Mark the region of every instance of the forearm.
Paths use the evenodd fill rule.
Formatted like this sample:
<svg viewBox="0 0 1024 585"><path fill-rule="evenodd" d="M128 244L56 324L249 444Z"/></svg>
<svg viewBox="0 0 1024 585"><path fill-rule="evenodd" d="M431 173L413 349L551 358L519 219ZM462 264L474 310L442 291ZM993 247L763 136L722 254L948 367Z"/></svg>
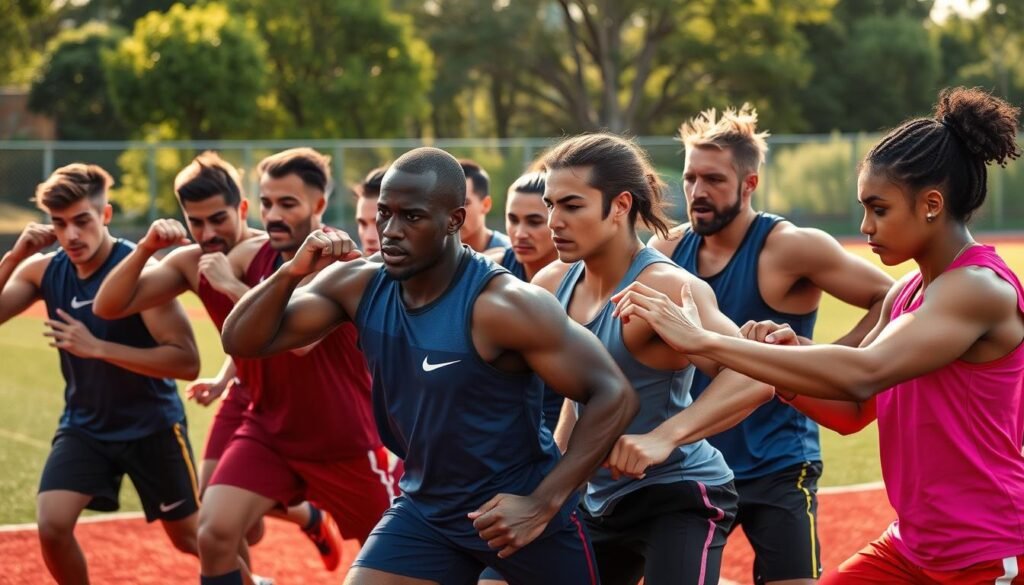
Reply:
<svg viewBox="0 0 1024 585"><path fill-rule="evenodd" d="M834 344L850 347L857 347L870 332L878 321L881 313L884 297L873 304L859 322L847 333L835 341Z"/></svg>
<svg viewBox="0 0 1024 585"><path fill-rule="evenodd" d="M121 318L148 308L134 306L142 273L152 254L141 247L137 247L114 267L102 283L94 301L93 310L96 315L106 319L114 319Z"/></svg>
<svg viewBox="0 0 1024 585"><path fill-rule="evenodd" d="M227 356L217 375L217 380L223 383L226 383L236 376L237 370L234 360L231 356Z"/></svg>
<svg viewBox="0 0 1024 585"><path fill-rule="evenodd" d="M569 441L576 423L576 413L574 404L571 400L565 399L563 403L559 418L553 434L555 443L563 454L568 446Z"/></svg>
<svg viewBox="0 0 1024 585"><path fill-rule="evenodd" d="M0 260L0 298L3 298L4 302L0 304L0 323L3 323L20 313L23 308L15 306L2 296L2 292L13 274L22 261L22 259L15 257L12 252L6 252Z"/></svg>
<svg viewBox="0 0 1024 585"><path fill-rule="evenodd" d="M607 386L592 393L569 438L566 451L557 466L544 478L532 495L546 503L551 511L557 510L573 492L589 478L606 457L615 442L635 416L639 408L639 402L634 390L627 384L622 387Z"/></svg>
<svg viewBox="0 0 1024 585"><path fill-rule="evenodd" d="M279 334L288 302L301 279L290 276L286 270L278 270L262 283L245 294L237 303L225 321L222 333L222 342L225 353L234 356L246 358L264 357L271 354L270 347Z"/></svg>
<svg viewBox="0 0 1024 585"><path fill-rule="evenodd" d="M862 349L833 345L823 345L792 347L781 347L708 332L704 340L694 352L715 361L724 366L778 388L783 388L802 395L839 400L864 400L882 389L874 378L879 365Z"/></svg>
<svg viewBox="0 0 1024 585"><path fill-rule="evenodd" d="M158 378L173 378L187 380L195 379L198 375L200 366L198 353L195 347L180 346L171 344L165 344L150 348L140 348L100 340L96 358L103 360L140 375Z"/></svg>
<svg viewBox="0 0 1024 585"><path fill-rule="evenodd" d="M692 443L727 430L740 422L758 407L772 398L774 392L770 386L731 370L723 370L691 405L657 427L653 432L665 434L676 446Z"/></svg>
<svg viewBox="0 0 1024 585"><path fill-rule="evenodd" d="M821 425L843 435L848 435L859 431L875 420L875 411L871 401L865 403L798 396L783 401Z"/></svg>
<svg viewBox="0 0 1024 585"><path fill-rule="evenodd" d="M217 287L218 290L232 301L236 303L250 290L249 286L237 279L233 279Z"/></svg>

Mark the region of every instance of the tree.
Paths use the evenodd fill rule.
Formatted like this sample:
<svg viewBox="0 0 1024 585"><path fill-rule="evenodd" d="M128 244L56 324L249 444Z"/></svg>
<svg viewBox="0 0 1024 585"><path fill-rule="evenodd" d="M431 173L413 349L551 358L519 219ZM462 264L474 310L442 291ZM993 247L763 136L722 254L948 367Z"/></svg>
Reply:
<svg viewBox="0 0 1024 585"><path fill-rule="evenodd" d="M413 37L408 18L387 12L381 0L231 0L232 9L251 16L258 24L260 34L268 47L270 79L276 101L288 117L287 135L318 138L369 138L406 136L426 111L424 96L430 83L431 55L425 44Z"/></svg>
<svg viewBox="0 0 1024 585"><path fill-rule="evenodd" d="M179 138L202 139L262 136L260 103L267 87L266 64L266 48L250 18L231 16L223 5L212 2L190 8L177 4L166 13L152 12L138 21L131 36L124 39L115 50L104 53L111 93L117 111L128 124L143 133L148 126L164 123L170 125L173 135Z"/></svg>
<svg viewBox="0 0 1024 585"><path fill-rule="evenodd" d="M125 35L121 29L98 23L91 23L79 28L63 32L50 42L42 66L31 86L28 105L35 112L51 116L56 120L58 138L66 140L124 139L127 135L127 129L114 110L109 93L105 70L102 64L102 52L114 49Z"/></svg>
<svg viewBox="0 0 1024 585"><path fill-rule="evenodd" d="M31 28L34 22L41 18L47 12L47 3L43 0L0 0L0 83L9 81L25 63L31 51Z"/></svg>

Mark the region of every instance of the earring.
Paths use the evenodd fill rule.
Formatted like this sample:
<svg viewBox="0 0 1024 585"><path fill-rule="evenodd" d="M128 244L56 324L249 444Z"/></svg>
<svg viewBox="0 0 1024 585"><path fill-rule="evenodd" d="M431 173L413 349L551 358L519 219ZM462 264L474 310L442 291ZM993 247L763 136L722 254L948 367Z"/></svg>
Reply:
<svg viewBox="0 0 1024 585"><path fill-rule="evenodd" d="M934 218L935 218L933 214L930 213L926 215L926 221L930 223L933 222Z"/></svg>

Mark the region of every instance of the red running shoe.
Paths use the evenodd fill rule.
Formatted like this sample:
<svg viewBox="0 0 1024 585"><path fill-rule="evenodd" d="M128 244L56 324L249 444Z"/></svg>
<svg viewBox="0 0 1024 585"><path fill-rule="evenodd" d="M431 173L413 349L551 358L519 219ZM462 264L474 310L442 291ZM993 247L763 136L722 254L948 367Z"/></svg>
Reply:
<svg viewBox="0 0 1024 585"><path fill-rule="evenodd" d="M318 528L312 532L303 531L316 547L327 571L335 571L339 566L342 559L342 537L339 529L334 519L326 510L320 509L321 516Z"/></svg>

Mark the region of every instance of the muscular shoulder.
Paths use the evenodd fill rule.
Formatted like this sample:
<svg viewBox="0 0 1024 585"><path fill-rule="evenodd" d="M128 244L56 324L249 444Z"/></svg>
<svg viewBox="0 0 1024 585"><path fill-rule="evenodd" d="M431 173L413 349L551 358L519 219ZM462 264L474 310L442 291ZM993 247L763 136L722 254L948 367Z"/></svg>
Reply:
<svg viewBox="0 0 1024 585"><path fill-rule="evenodd" d="M305 287L306 289L339 302L351 313L353 313L366 288L375 276L381 269L381 263L362 258L345 262L338 262L329 266L317 273Z"/></svg>
<svg viewBox="0 0 1024 585"><path fill-rule="evenodd" d="M198 244L191 244L186 246L180 247L170 252L162 259L161 263L175 268L182 271L190 269L195 269L202 254L202 250Z"/></svg>
<svg viewBox="0 0 1024 585"><path fill-rule="evenodd" d="M523 282L505 273L493 278L479 295L473 308L473 319L474 327L483 327L488 336L504 347L518 347L532 337L548 335L552 332L564 328L567 318L565 311L552 294L536 285Z"/></svg>
<svg viewBox="0 0 1024 585"><path fill-rule="evenodd" d="M782 221L775 226L767 237L762 254L781 261L787 267L798 267L806 271L824 265L829 265L846 253L839 242L831 235L819 229L799 227L787 221Z"/></svg>
<svg viewBox="0 0 1024 585"><path fill-rule="evenodd" d="M699 278L674 264L659 262L646 267L638 276L636 280L642 284L665 294L678 303L681 298L681 292L683 285L688 283L695 294L705 291L711 292L710 286Z"/></svg>
<svg viewBox="0 0 1024 585"><path fill-rule="evenodd" d="M267 237L253 237L245 240L237 244L227 255L230 262L237 272L243 272L247 270L253 259L258 252L267 241Z"/></svg>
<svg viewBox="0 0 1024 585"><path fill-rule="evenodd" d="M555 260L537 273L530 283L545 290L550 293L554 293L570 268L572 264L562 262L559 260Z"/></svg>
<svg viewBox="0 0 1024 585"><path fill-rule="evenodd" d="M658 234L654 234L647 243L647 245L670 257L677 247L682 236L689 228L689 223L676 226L670 229L667 237L663 237Z"/></svg>
<svg viewBox="0 0 1024 585"><path fill-rule="evenodd" d="M925 302L932 301L960 311L964 314L989 322L996 322L1017 313L1017 292L1015 287L991 270L978 266L967 266L946 272L934 281L927 292Z"/></svg>
<svg viewBox="0 0 1024 585"><path fill-rule="evenodd" d="M487 257L487 258L496 263L501 263L504 258L505 248L497 247L486 250L483 254Z"/></svg>
<svg viewBox="0 0 1024 585"><path fill-rule="evenodd" d="M19 265L15 273L16 278L30 283L37 287L41 286L44 275L53 258L56 256L56 252L50 252L45 254L35 254L27 259Z"/></svg>

